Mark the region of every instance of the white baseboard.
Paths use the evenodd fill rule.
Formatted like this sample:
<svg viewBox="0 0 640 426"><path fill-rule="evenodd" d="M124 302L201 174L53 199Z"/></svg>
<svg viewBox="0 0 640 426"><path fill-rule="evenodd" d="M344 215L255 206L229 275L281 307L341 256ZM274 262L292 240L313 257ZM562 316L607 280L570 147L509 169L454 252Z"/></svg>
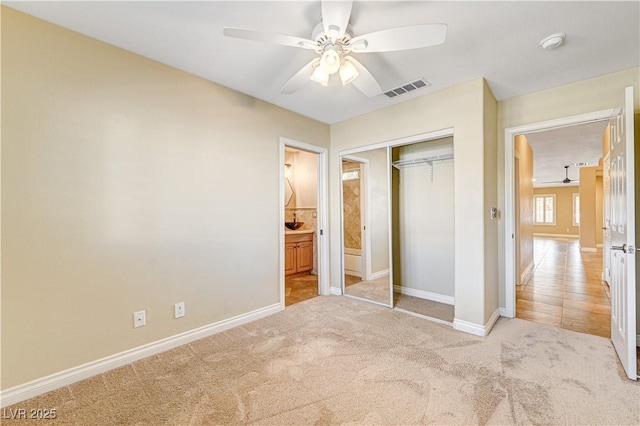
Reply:
<svg viewBox="0 0 640 426"><path fill-rule="evenodd" d="M597 252L597 249L593 247L580 247L580 251L585 252Z"/></svg>
<svg viewBox="0 0 640 426"><path fill-rule="evenodd" d="M0 392L0 407L9 406L45 393L74 383L139 360L232 328L274 314L283 310L283 306L278 303L220 321L147 344L69 369L4 390Z"/></svg>
<svg viewBox="0 0 640 426"><path fill-rule="evenodd" d="M511 316L507 315L507 311L506 307L500 307L499 310L499 314L502 318L503 317L509 318Z"/></svg>
<svg viewBox="0 0 640 426"><path fill-rule="evenodd" d="M374 272L371 273L370 280L376 280L384 277L388 275L389 273L389 269L385 269L380 271Z"/></svg>
<svg viewBox="0 0 640 426"><path fill-rule="evenodd" d="M400 293L405 295L433 301L443 303L450 305L454 305L455 300L454 297L435 293L403 286L394 285L394 292Z"/></svg>
<svg viewBox="0 0 640 426"><path fill-rule="evenodd" d="M533 233L534 237L550 237L567 238L571 238L575 239L579 238L579 234L560 234L540 233Z"/></svg>
<svg viewBox="0 0 640 426"><path fill-rule="evenodd" d="M447 321L443 320L414 312L395 307L393 309L396 311L411 315L417 317L431 321L452 327L454 323Z"/></svg>
<svg viewBox="0 0 640 426"><path fill-rule="evenodd" d="M489 319L486 325L485 326L486 334L488 335L497 321L500 317L500 308L496 308Z"/></svg>
<svg viewBox="0 0 640 426"><path fill-rule="evenodd" d="M501 309L497 308L492 315L485 325L480 325L466 321L458 319L454 319L453 328L457 330L483 337L488 335L494 325L500 316L500 310Z"/></svg>
<svg viewBox="0 0 640 426"><path fill-rule="evenodd" d="M360 271L354 270L349 269L345 268L344 273L347 275L354 276L362 279L362 274Z"/></svg>
<svg viewBox="0 0 640 426"><path fill-rule="evenodd" d="M333 295L337 295L339 296L343 294L341 288L335 287L330 287L330 294Z"/></svg>

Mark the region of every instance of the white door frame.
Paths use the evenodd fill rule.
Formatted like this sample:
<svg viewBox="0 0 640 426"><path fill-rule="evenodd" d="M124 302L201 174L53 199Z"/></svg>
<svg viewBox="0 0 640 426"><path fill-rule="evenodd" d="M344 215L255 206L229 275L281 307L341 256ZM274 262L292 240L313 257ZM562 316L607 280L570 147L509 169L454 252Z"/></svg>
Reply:
<svg viewBox="0 0 640 426"><path fill-rule="evenodd" d="M368 178L369 174L369 160L352 155L348 155L341 158L360 163L362 172L360 176L361 198L361 237L362 279L364 281L371 279L371 241L369 232L370 226L370 211L369 182ZM341 207L344 201L341 198ZM342 290L344 295L344 287ZM344 241L344 237L341 239Z"/></svg>
<svg viewBox="0 0 640 426"><path fill-rule="evenodd" d="M514 142L517 135L537 132L601 121L607 121L616 115L617 108L598 111L513 127L505 129L504 183L505 203L504 209L505 227L504 239L505 247L505 305L502 316L513 318L515 314L515 307L516 303L515 292L516 279L515 256L515 204L514 171Z"/></svg>
<svg viewBox="0 0 640 426"><path fill-rule="evenodd" d="M283 310L285 306L285 285L284 262L285 230L284 226L285 218L284 198L285 194L284 182L285 146L313 153L318 154L317 171L317 221L318 227L316 231L318 270L318 292L322 295L329 295L329 259L328 214L329 195L328 190L328 149L280 136L279 149L279 243L279 273L280 303Z"/></svg>

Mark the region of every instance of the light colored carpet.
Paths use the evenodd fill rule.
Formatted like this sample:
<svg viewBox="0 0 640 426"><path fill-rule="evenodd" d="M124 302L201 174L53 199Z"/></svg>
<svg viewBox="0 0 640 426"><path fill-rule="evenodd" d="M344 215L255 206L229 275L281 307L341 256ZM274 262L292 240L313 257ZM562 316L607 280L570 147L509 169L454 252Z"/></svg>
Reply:
<svg viewBox="0 0 640 426"><path fill-rule="evenodd" d="M391 295L388 275L376 280L366 281L362 281L355 283L347 283L345 290L345 294L362 298L378 302L387 305L391 305Z"/></svg>
<svg viewBox="0 0 640 426"><path fill-rule="evenodd" d="M259 424L404 424L640 424L640 384L626 379L608 339L515 319L501 319L487 338L474 337L446 326L366 302L339 296L322 296L296 304L278 314L186 345L8 408L57 408L58 418L50 424L116 424L181 425L254 423ZM3 420L3 425L24 424L29 422Z"/></svg>
<svg viewBox="0 0 640 426"><path fill-rule="evenodd" d="M394 303L394 307L407 311L434 318L444 321L452 323L454 319L454 306L442 303L406 295L399 293L394 293L395 302Z"/></svg>

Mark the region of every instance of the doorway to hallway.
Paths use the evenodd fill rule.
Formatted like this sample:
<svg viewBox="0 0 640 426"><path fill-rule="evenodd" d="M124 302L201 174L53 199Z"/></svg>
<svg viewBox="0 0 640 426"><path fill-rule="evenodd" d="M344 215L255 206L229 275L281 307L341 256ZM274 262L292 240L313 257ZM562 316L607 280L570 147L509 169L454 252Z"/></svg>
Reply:
<svg viewBox="0 0 640 426"><path fill-rule="evenodd" d="M579 332L610 338L610 294L608 285L601 280L602 268L602 249L592 252L580 251L578 239L534 237L534 269L525 282L516 288L516 314L517 318Z"/></svg>

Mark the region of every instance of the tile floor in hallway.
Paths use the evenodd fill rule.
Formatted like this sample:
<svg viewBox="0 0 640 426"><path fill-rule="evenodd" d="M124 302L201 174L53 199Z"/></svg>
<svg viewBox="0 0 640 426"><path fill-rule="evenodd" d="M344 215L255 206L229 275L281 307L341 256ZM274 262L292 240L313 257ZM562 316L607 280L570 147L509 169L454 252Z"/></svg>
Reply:
<svg viewBox="0 0 640 426"><path fill-rule="evenodd" d="M602 265L602 249L595 252L581 252L577 240L541 238L534 238L534 254L535 268L528 281L517 287L516 296L516 316L523 319L585 333L606 337L610 337L610 311L609 288L607 284L601 281Z"/></svg>

